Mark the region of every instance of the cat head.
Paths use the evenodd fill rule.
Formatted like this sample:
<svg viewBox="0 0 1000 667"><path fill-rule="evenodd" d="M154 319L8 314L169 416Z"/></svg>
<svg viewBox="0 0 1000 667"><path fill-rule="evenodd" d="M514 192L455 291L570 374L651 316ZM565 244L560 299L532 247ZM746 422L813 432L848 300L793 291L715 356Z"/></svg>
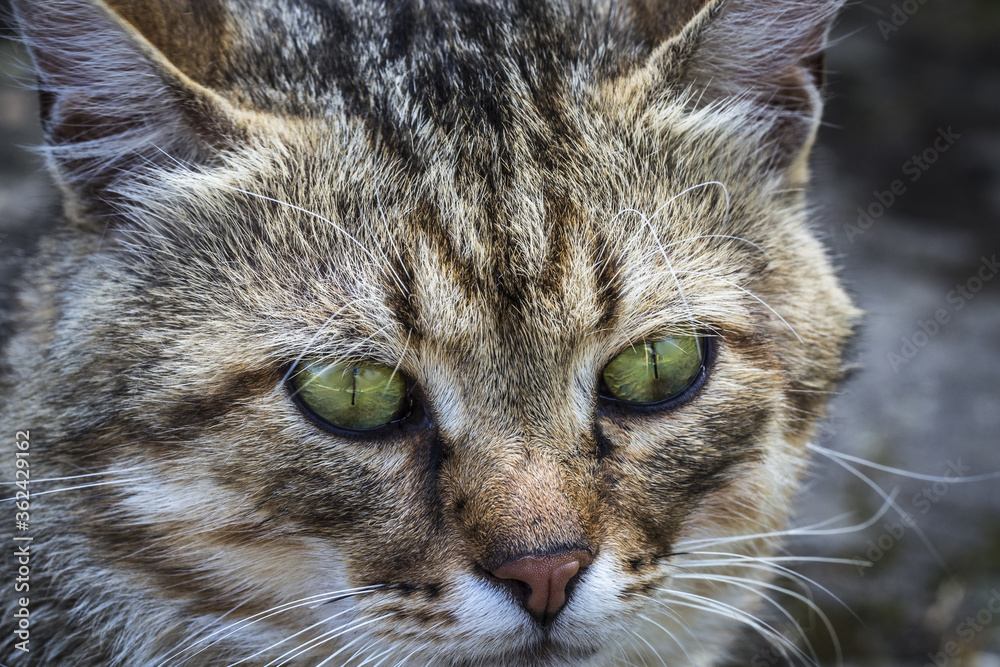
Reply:
<svg viewBox="0 0 1000 667"><path fill-rule="evenodd" d="M841 374L841 353L856 315L807 225L807 159L821 110L822 48L839 1L397 3L224 0L20 0L15 8L37 70L50 168L64 191L68 228L49 252L56 286L47 363L30 386L53 416L47 437L51 461L111 476L101 491L62 496L81 519L64 528L94 566L74 582L121 630L113 658L269 655L297 650L341 664L351 657L456 664L571 664L618 650L644 622L643 642L663 656L718 651L729 631L713 602L751 609L750 595L735 586L679 576L699 554L766 555L787 515L809 436ZM122 589L139 592L125 610L107 603ZM707 641L670 640L687 626Z"/></svg>

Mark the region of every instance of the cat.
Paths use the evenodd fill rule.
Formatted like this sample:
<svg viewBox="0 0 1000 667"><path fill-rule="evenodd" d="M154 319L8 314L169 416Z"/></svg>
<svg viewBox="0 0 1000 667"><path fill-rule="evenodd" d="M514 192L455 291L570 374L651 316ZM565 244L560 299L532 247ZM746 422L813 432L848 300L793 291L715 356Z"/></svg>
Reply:
<svg viewBox="0 0 1000 667"><path fill-rule="evenodd" d="M36 70L47 163L61 193L65 219L28 267L4 347L2 422L17 445L4 448L3 471L24 470L23 525L3 520L4 545L19 545L24 587L4 598L2 662L7 665L487 665L517 667L632 664L712 665L731 654L749 626L797 660L805 654L757 618L813 432L844 372L843 354L859 316L809 225L808 158L822 111L823 48L842 0L14 0L14 15Z"/></svg>

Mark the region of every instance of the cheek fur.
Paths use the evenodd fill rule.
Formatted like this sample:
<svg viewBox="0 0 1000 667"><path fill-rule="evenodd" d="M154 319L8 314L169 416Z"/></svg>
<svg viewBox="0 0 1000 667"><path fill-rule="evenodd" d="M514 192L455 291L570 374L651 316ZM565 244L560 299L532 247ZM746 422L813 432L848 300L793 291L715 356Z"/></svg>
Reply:
<svg viewBox="0 0 1000 667"><path fill-rule="evenodd" d="M443 667L603 667L610 664L714 664L755 616L802 468L804 446L841 376L841 359L856 313L809 228L802 184L820 109L820 54L840 0L673 0L657 3L530 2L525 3L221 0L177 4L139 0L12 0L39 84L48 164L62 191L64 228L44 241L26 276L1 364L0 422L31 428L31 476L58 485L31 506L39 560L31 575L33 652L37 665L271 664L425 664ZM309 359L375 364L404 376L413 409L379 430L353 432L308 418L288 393L288 370ZM691 333L714 339L700 383L670 406L628 406L602 398L602 371L627 348ZM0 663L18 661L10 642L0 646ZM3 468L13 470L17 453L3 449ZM0 616L14 620L15 599Z"/></svg>

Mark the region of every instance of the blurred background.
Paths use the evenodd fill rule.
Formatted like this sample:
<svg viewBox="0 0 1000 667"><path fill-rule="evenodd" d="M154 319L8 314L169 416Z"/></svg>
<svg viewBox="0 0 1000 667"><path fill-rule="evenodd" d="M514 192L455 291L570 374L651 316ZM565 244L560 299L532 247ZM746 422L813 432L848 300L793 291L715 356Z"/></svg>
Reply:
<svg viewBox="0 0 1000 667"><path fill-rule="evenodd" d="M867 315L855 354L860 370L838 398L820 446L888 466L934 477L977 476L1000 472L1000 211L1000 3L996 0L874 0L850 5L839 23L829 55L829 102L815 162L816 201L824 212L821 228L842 269L841 274ZM789 551L871 561L871 568L828 565L795 568L838 594L845 606L819 593L816 599L834 623L848 665L1000 666L1000 480L946 484L853 466L894 497L896 506L866 530L848 534L789 540ZM831 460L818 455L811 485L802 496L802 525L848 512L856 523L876 515L884 500L868 483ZM803 613L799 616L827 665L836 661L823 624Z"/></svg>
<svg viewBox="0 0 1000 667"><path fill-rule="evenodd" d="M788 554L869 561L870 567L823 563L795 565L795 570L812 579L815 601L833 623L846 665L1000 666L1000 586L1000 479L948 484L934 479L977 476L1000 472L1000 202L1000 0L875 0L849 5L839 22L829 54L829 103L815 162L816 226L837 259L844 281L868 314L853 356L859 369L837 398L818 446L927 477L913 478L840 459L870 479L864 479L819 452L800 504L799 524L805 526L845 515L835 526L871 523L865 530L789 538ZM40 142L34 96L20 85L29 80L18 44L2 38L0 42L0 316L10 306L12 282L55 209L52 189L36 158L23 148ZM823 665L837 664L837 651L822 620L795 599L777 597L804 630ZM787 664L750 634L732 664L758 666ZM776 613L772 622L793 637L798 631ZM880 492L894 499L894 506L878 517L885 501Z"/></svg>

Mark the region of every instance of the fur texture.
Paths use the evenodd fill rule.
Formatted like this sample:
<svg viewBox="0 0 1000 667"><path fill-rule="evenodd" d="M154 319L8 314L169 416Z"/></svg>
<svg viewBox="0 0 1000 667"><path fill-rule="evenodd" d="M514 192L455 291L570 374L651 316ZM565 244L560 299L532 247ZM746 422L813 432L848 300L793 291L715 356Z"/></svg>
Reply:
<svg viewBox="0 0 1000 667"><path fill-rule="evenodd" d="M768 572L746 565L772 553L805 461L805 445L841 375L841 354L856 315L806 222L806 161L820 113L820 54L840 0L587 1L343 0L15 0L16 13L37 69L50 167L66 197L66 227L45 242L24 284L16 328L5 349L3 424L31 432L32 477L57 480L35 484L32 508L31 655L20 655L6 639L0 657L8 665L378 664L507 665L713 664L743 624L754 626L760 588L724 578L766 581ZM283 379L305 357L377 361L397 368L414 382L414 413L404 424L369 438L319 429L292 402ZM706 381L689 400L665 410L628 410L599 399L599 373L612 358L639 340L694 330L712 338ZM512 557L586 548L595 561L574 579L568 604L551 625L542 628L518 605L516 591L487 573Z"/></svg>

